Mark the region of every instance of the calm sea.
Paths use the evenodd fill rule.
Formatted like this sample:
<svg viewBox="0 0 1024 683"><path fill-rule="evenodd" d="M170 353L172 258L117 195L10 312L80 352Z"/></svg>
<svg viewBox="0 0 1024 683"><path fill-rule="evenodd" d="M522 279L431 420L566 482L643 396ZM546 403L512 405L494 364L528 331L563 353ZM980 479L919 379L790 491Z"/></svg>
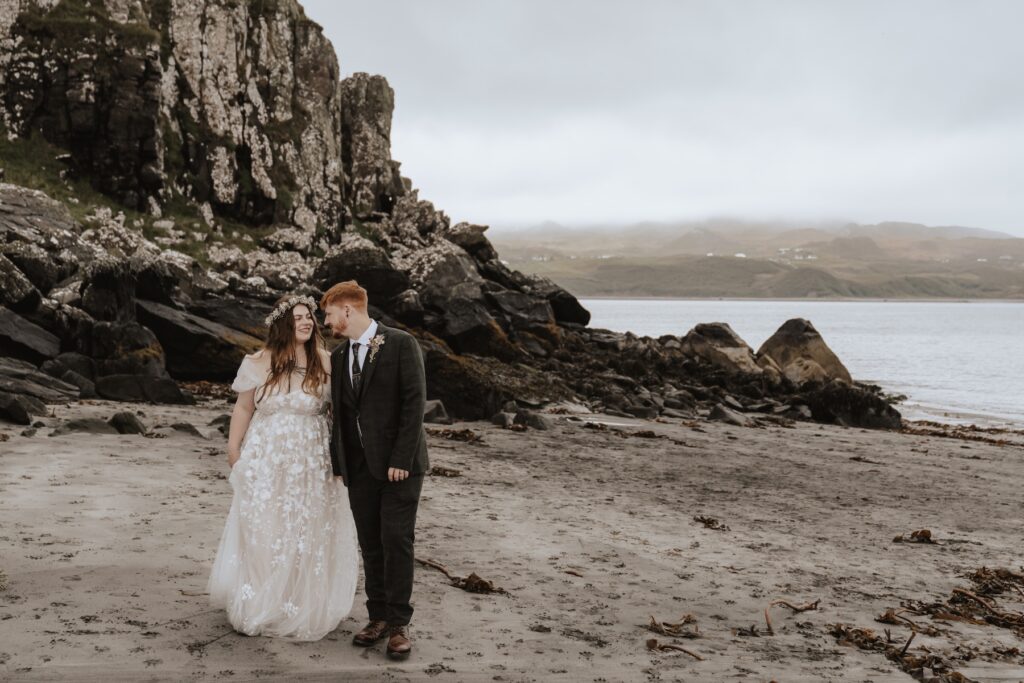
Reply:
<svg viewBox="0 0 1024 683"><path fill-rule="evenodd" d="M787 319L798 317L809 319L856 379L881 385L886 391L908 395L908 400L898 407L906 418L1024 427L1024 303L988 302L934 302L706 300L590 299L581 301L593 314L591 326L655 337L665 334L683 335L699 322L727 322L755 351Z"/></svg>

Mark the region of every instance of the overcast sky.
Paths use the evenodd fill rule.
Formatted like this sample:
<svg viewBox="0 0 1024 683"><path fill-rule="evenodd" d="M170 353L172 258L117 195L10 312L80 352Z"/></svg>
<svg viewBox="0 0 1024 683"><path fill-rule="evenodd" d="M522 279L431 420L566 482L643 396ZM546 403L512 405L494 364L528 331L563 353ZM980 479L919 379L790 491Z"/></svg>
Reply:
<svg viewBox="0 0 1024 683"><path fill-rule="evenodd" d="M396 93L391 150L421 193L454 219L508 227L551 220L566 224L684 220L723 216L756 219L906 220L936 225L968 225L1024 234L1024 2L980 0L945 1L618 0L301 0L309 16L321 24L336 48L343 76L361 70L386 76Z"/></svg>

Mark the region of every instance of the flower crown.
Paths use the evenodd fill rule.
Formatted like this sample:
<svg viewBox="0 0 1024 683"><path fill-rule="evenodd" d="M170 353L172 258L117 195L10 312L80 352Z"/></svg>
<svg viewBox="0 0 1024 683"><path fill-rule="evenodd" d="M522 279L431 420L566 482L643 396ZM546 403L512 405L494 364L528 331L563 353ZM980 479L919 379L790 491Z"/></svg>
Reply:
<svg viewBox="0 0 1024 683"><path fill-rule="evenodd" d="M265 325L269 327L277 320L297 305L302 304L307 306L311 313L315 314L317 307L316 303L313 298L307 295L294 296L278 304L268 316L264 320Z"/></svg>

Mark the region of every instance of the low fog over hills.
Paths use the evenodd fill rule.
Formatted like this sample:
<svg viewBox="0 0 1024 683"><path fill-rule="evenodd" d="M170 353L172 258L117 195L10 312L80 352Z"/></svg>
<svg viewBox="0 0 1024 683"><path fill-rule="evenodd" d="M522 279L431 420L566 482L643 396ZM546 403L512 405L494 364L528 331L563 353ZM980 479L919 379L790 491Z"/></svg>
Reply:
<svg viewBox="0 0 1024 683"><path fill-rule="evenodd" d="M1009 298L1024 299L1024 239L1000 232L971 227L949 226L932 227L913 223L888 222L871 225L835 222L801 223L713 220L674 224L611 225L570 228L551 223L518 229L493 229L492 238L506 260L518 269L547 276L581 296L752 297Z"/></svg>

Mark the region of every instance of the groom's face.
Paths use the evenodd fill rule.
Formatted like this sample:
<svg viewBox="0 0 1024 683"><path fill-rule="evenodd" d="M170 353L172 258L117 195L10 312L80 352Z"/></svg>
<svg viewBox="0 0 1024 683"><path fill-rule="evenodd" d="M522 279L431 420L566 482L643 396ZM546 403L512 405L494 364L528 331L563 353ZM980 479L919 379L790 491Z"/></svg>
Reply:
<svg viewBox="0 0 1024 683"><path fill-rule="evenodd" d="M325 325L330 331L332 336L337 339L341 339L346 338L346 333L348 329L350 316L353 308L347 304L329 304L324 308L325 314Z"/></svg>

